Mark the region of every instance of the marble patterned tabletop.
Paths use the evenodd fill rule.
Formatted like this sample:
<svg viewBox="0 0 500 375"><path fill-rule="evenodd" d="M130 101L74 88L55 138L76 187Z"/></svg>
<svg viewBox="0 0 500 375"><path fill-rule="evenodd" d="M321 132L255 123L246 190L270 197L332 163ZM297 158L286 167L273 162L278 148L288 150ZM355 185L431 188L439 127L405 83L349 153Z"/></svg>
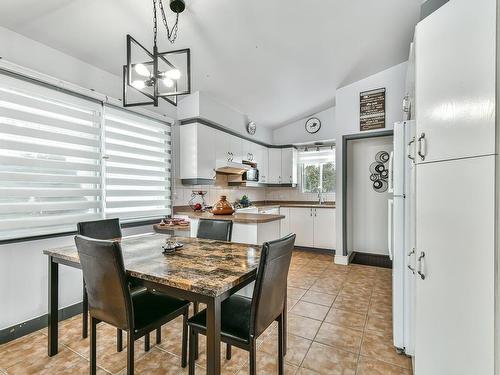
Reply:
<svg viewBox="0 0 500 375"><path fill-rule="evenodd" d="M162 246L171 235L155 233L121 238L121 243L126 270L130 276L213 297L218 296L247 279L249 274L257 269L260 256L260 247L251 245L176 236L177 241L182 242L184 246L171 255L162 255ZM51 256L56 259L79 263L79 257L75 246L69 246L60 248L44 250L44 254Z"/></svg>

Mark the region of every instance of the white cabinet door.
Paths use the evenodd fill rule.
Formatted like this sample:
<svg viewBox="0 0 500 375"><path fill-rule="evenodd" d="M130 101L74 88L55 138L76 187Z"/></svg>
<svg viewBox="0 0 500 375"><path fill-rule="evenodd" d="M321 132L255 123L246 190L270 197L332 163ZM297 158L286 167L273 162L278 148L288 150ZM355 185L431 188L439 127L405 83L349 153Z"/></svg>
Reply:
<svg viewBox="0 0 500 375"><path fill-rule="evenodd" d="M243 146L242 139L238 137L231 135L229 135L229 152L231 153L232 161L237 163L241 163L244 159L243 150Z"/></svg>
<svg viewBox="0 0 500 375"><path fill-rule="evenodd" d="M290 184L297 184L297 150L294 148L285 148L281 150L281 177L282 175L281 183Z"/></svg>
<svg viewBox="0 0 500 375"><path fill-rule="evenodd" d="M451 375L494 374L494 309L495 280L494 231L495 225L494 156L483 157L417 165L416 176L416 237L417 259L421 256L421 270L426 279L417 278L416 301L416 328L415 375Z"/></svg>
<svg viewBox="0 0 500 375"><path fill-rule="evenodd" d="M212 143L215 137L215 130L207 126L200 124L195 123L191 124L180 126L180 179L213 179L215 175L214 169L216 156Z"/></svg>
<svg viewBox="0 0 500 375"><path fill-rule="evenodd" d="M281 153L281 149L277 148L269 148L268 151L269 158L268 183L275 184L279 184L281 181L281 159L282 155Z"/></svg>
<svg viewBox="0 0 500 375"><path fill-rule="evenodd" d="M313 208L290 208L290 232L296 233L296 239L295 244L299 246L313 247L314 239L313 235L314 227Z"/></svg>
<svg viewBox="0 0 500 375"><path fill-rule="evenodd" d="M254 148L253 150L254 143L247 140L242 139L241 142L242 156L242 160L249 161L253 161L254 155Z"/></svg>
<svg viewBox="0 0 500 375"><path fill-rule="evenodd" d="M336 228L335 224L336 216L335 218L336 210L332 208L313 208L314 220L314 247L322 249L334 249L336 245Z"/></svg>
<svg viewBox="0 0 500 375"><path fill-rule="evenodd" d="M231 157L230 154L231 145L230 144L230 135L224 132L219 131L215 129L215 137L213 145L214 149L215 147L216 161L217 167L223 166L227 164Z"/></svg>
<svg viewBox="0 0 500 375"><path fill-rule="evenodd" d="M422 134L426 135L421 142L425 161L417 156L417 163L491 154L495 153L495 62L496 0L455 0L449 2L417 25L415 38L416 54L416 100L417 140Z"/></svg>
<svg viewBox="0 0 500 375"><path fill-rule="evenodd" d="M285 218L280 221L280 236L283 237L292 232L290 228L290 208L286 207L280 207L279 211L281 215L285 216Z"/></svg>
<svg viewBox="0 0 500 375"><path fill-rule="evenodd" d="M269 168L268 161L268 151L267 147L263 146L257 145L257 150L256 159L257 167L259 171L259 182L263 183L267 183L268 181L268 166Z"/></svg>

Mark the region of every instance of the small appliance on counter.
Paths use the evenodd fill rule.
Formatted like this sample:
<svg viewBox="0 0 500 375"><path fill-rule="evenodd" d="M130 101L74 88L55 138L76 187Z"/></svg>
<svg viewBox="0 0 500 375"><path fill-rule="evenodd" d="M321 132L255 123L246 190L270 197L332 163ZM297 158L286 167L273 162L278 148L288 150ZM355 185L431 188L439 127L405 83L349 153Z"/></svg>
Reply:
<svg viewBox="0 0 500 375"><path fill-rule="evenodd" d="M231 215L234 213L234 209L231 205L227 200L227 197L224 195L222 195L219 201L213 205L211 212L215 215Z"/></svg>

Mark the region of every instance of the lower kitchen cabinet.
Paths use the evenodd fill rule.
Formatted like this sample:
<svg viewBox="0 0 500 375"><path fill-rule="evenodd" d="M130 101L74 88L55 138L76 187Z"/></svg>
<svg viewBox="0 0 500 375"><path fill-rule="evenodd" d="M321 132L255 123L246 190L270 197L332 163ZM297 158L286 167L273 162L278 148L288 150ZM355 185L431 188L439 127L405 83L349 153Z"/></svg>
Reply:
<svg viewBox="0 0 500 375"><path fill-rule="evenodd" d="M281 236L294 232L297 235L295 245L300 246L323 249L334 249L336 245L336 229L335 220L336 210L333 208L316 208L280 207L280 213L286 217L281 222Z"/></svg>

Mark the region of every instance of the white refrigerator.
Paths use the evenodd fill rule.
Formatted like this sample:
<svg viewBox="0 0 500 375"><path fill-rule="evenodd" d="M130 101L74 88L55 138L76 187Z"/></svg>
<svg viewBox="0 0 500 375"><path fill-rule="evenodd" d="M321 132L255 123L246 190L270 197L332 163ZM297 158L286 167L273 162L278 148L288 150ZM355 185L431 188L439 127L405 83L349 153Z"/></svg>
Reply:
<svg viewBox="0 0 500 375"><path fill-rule="evenodd" d="M415 251L415 168L412 153L415 141L415 121L402 121L394 124L394 146L389 165L389 192L391 196L388 202L388 237L389 251L393 268L393 344L399 351L410 355L414 355L415 270L412 256Z"/></svg>

